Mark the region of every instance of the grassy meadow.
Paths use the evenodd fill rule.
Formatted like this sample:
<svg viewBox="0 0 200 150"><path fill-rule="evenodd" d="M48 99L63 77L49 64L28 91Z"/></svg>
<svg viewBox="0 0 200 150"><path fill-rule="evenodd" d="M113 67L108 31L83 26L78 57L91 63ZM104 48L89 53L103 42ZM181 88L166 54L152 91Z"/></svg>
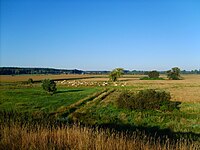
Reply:
<svg viewBox="0 0 200 150"><path fill-rule="evenodd" d="M1 86L1 99L0 110L3 111L10 111L8 110L24 112L31 111L29 112L39 111L52 112L56 111L59 107L64 106L70 105L83 98L86 97L91 94L98 91L98 89L96 88L68 88L60 87L56 93L52 95L48 94L44 91L42 89L39 84L34 86L21 86L17 87L13 86Z"/></svg>
<svg viewBox="0 0 200 150"><path fill-rule="evenodd" d="M118 81L114 83L110 82L106 75L99 76L85 75L36 75L32 76L26 75L18 76L0 76L0 123L1 121L0 130L1 139L0 144L0 149L96 149L189 149L200 149L200 75L184 75L182 80L169 80L163 75L164 80L140 80L140 75L125 75ZM149 89L164 90L171 93L171 101L178 102L179 110L168 111L152 110L131 110L119 108L115 102L118 97L121 90L128 90L136 92L145 89ZM39 81L48 78L55 80L57 84L57 92L51 95L44 92L39 82L31 84L24 83L31 77L35 81Z"/></svg>

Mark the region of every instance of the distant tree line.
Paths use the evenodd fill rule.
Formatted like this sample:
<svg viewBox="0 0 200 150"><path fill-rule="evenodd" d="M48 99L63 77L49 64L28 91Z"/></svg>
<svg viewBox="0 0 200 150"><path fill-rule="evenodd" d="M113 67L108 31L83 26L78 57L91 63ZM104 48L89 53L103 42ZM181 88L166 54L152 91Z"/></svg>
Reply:
<svg viewBox="0 0 200 150"><path fill-rule="evenodd" d="M200 74L200 68L199 70L195 69L195 70L188 71L184 70L181 71L181 74Z"/></svg>
<svg viewBox="0 0 200 150"><path fill-rule="evenodd" d="M13 75L28 74L81 74L85 71L75 69L73 70L58 69L48 68L26 68L10 67L0 67L0 74L3 75Z"/></svg>
<svg viewBox="0 0 200 150"><path fill-rule="evenodd" d="M0 67L0 75L12 75L29 74L108 74L111 72L109 71L84 71L75 69L71 70L63 69L45 68L29 68L11 67ZM126 74L144 75L148 75L149 73L149 71L132 70L133 71L127 70L123 70L123 73ZM200 68L199 70L195 69L197 70L185 71L187 70L183 70L179 73L184 74L200 74ZM166 74L166 71L157 71L161 74Z"/></svg>

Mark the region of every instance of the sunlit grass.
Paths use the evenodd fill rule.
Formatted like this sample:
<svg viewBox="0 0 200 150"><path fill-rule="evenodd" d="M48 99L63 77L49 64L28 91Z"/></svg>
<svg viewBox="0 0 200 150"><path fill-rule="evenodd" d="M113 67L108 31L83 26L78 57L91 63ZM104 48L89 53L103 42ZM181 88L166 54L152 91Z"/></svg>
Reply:
<svg viewBox="0 0 200 150"><path fill-rule="evenodd" d="M24 112L27 111L42 111L51 112L56 110L60 107L62 106L66 106L70 105L83 98L89 95L98 91L98 88L70 88L58 87L57 93L51 95L42 90L42 89L39 85L35 87L23 87L8 88L10 87L5 88L1 88L0 92L1 96L0 103L0 108L3 112L3 110L7 111L11 110Z"/></svg>
<svg viewBox="0 0 200 150"><path fill-rule="evenodd" d="M116 92L110 94L104 99L98 103L94 103L92 101L79 109L69 116L73 120L81 122L85 124L100 125L108 124L125 125L136 127L140 126L149 128L150 127L158 127L161 129L169 129L174 132L192 132L200 134L200 119L199 115L200 105L196 105L192 103L184 103L180 104L180 110L175 110L171 112L166 111L152 110L135 110L121 109L117 107L116 103L116 99L120 92L116 91Z"/></svg>
<svg viewBox="0 0 200 150"><path fill-rule="evenodd" d="M141 132L137 131L132 133L131 135L125 132L114 132L109 130L93 129L87 127L83 127L75 125L71 126L52 127L50 128L46 127L26 125L22 126L16 123L10 126L0 126L1 130L1 138L0 145L1 149L16 149L20 150L31 149L38 149L42 150L51 149L66 149L81 150L86 149L86 150L90 149L101 150L122 150L126 149L134 150L143 149L150 150L154 149L161 150L174 150L199 149L200 147L198 141L192 141L184 139L180 139L172 140L167 137L163 137L162 139L150 137Z"/></svg>
<svg viewBox="0 0 200 150"><path fill-rule="evenodd" d="M194 75L184 76L184 80L172 81L174 80L144 81L139 80L140 76L130 76L119 79L121 80L115 84L111 84L105 87L86 86L70 87L58 83L58 90L56 94L50 95L43 91L40 84L34 84L30 85L26 84L5 84L1 83L0 88L1 99L0 100L0 110L2 111L1 122L5 122L7 113L11 111L10 116L6 122L11 124L2 124L0 127L1 136L0 147L4 149L106 149L154 149L200 149L198 141L194 140L200 133L200 98L200 75ZM117 108L115 101L118 95L118 90L127 90L138 91L144 89L149 89L164 90L170 92L172 96L172 101L177 101L181 102L179 111L177 110L170 112L164 112L156 110L129 110ZM63 124L57 127L57 121L63 123L75 121L86 125L93 126L93 128L77 126L78 125L70 126ZM78 81L91 82L104 82L109 78L101 78L82 79ZM96 126L111 127L112 129L123 128L123 132L99 129ZM49 115L55 114L58 113L55 117L47 126L43 126L43 122L48 122ZM22 114L22 123L14 122L10 117L17 117ZM166 135L166 139L162 141L163 136L155 139L154 135L158 135L160 131L162 135ZM46 112L46 116L42 120L41 116L42 112ZM124 130L129 130L129 132L134 132L131 136ZM153 136L147 134L144 132L152 132ZM113 88L116 92L111 92ZM167 137L170 133L172 137ZM66 113L69 108L71 110ZM16 120L20 120L18 117ZM40 123L36 123L38 120Z"/></svg>

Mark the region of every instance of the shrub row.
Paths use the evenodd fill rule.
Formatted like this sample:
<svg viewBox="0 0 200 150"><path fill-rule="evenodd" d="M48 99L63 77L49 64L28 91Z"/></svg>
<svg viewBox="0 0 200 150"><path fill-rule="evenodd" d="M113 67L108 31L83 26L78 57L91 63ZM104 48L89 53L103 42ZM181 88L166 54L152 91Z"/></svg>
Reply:
<svg viewBox="0 0 200 150"><path fill-rule="evenodd" d="M169 111L173 111L174 109L178 109L178 107L179 103L170 101L171 98L170 93L163 91L157 91L153 89L148 89L137 92L123 91L118 95L117 102L118 107L122 108L131 109L148 109L153 110L151 109L158 110Z"/></svg>

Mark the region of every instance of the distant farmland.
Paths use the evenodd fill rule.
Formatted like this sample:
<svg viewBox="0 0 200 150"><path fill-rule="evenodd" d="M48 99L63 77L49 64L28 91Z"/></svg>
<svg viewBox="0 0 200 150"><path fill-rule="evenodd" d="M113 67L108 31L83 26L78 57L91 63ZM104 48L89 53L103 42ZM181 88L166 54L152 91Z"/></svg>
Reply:
<svg viewBox="0 0 200 150"><path fill-rule="evenodd" d="M78 74L72 75L74 74L70 75L63 74L59 75L50 75L52 74L46 75L31 75L27 74L27 75L0 75L0 82L21 82L26 81L30 78L32 78L34 82L35 81L40 81L46 79L58 80L73 79L89 78L91 78L94 76L88 75L78 75L80 74L76 75Z"/></svg>

